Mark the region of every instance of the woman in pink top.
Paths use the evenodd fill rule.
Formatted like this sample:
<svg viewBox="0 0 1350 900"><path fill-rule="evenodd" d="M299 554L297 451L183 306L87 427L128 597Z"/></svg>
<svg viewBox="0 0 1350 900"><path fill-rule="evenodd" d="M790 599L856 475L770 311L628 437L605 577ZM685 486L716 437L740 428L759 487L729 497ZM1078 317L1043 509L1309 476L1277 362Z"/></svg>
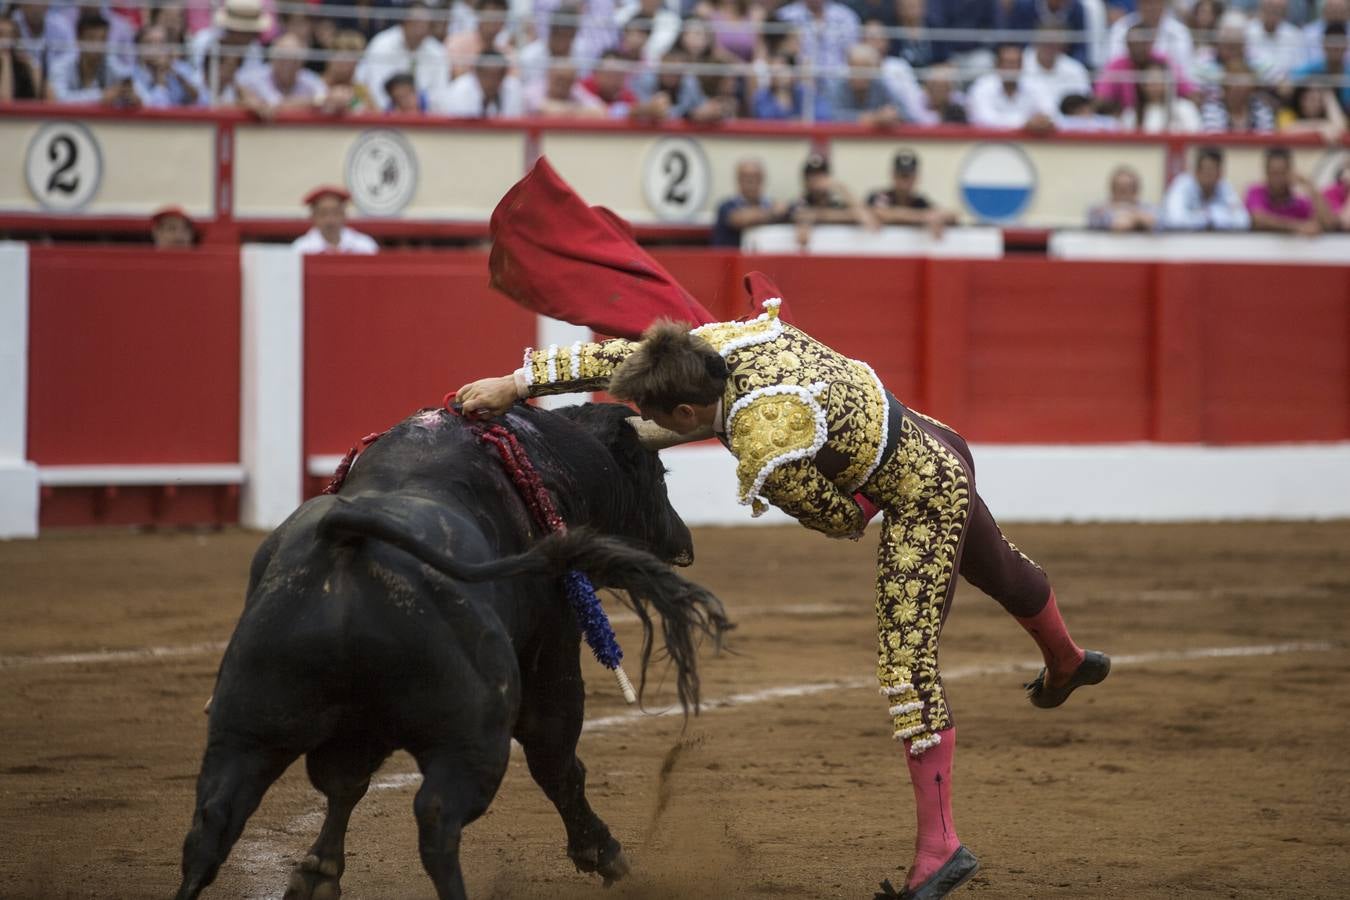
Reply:
<svg viewBox="0 0 1350 900"><path fill-rule="evenodd" d="M1323 192L1322 196L1329 212L1335 229L1344 232L1350 232L1350 163L1341 165L1337 173L1335 182Z"/></svg>
<svg viewBox="0 0 1350 900"><path fill-rule="evenodd" d="M714 3L702 2L695 9L696 14L712 22L715 45L744 61L751 61L755 56L759 41L760 27L766 17L763 6L750 0L718 0Z"/></svg>

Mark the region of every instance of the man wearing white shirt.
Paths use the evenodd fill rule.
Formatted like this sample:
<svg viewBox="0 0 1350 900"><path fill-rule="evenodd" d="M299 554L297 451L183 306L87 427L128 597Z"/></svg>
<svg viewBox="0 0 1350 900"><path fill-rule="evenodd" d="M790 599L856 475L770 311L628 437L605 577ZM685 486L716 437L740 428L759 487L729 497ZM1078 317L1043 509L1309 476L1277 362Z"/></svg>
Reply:
<svg viewBox="0 0 1350 900"><path fill-rule="evenodd" d="M418 90L429 96L449 84L449 57L444 45L431 35L431 18L427 3L422 0L414 0L406 6L407 16L402 22L376 34L368 44L356 77L365 85L380 109L387 109L390 103L384 87L387 80L394 75L403 72L411 74Z"/></svg>
<svg viewBox="0 0 1350 900"><path fill-rule="evenodd" d="M524 115L524 95L518 78L508 72L506 59L494 50L480 54L473 70L458 77L447 86L429 96L429 111L441 115L472 118L514 118Z"/></svg>
<svg viewBox="0 0 1350 900"><path fill-rule="evenodd" d="M1305 62L1304 38L1299 29L1284 20L1287 9L1287 0L1261 0L1258 16L1248 23L1246 31L1247 60L1264 82L1273 83L1282 81L1294 70Z"/></svg>
<svg viewBox="0 0 1350 900"><path fill-rule="evenodd" d="M1052 121L1042 109L1040 98L1021 84L1022 60L1022 48L1015 44L1000 44L996 50L996 69L979 77L972 84L967 96L967 111L970 124L979 127L995 129L1019 129L1024 127L1041 130L1054 127Z"/></svg>
<svg viewBox="0 0 1350 900"><path fill-rule="evenodd" d="M1153 51L1166 57L1177 70L1188 76L1192 74L1194 63L1194 45L1189 29L1166 9L1166 0L1138 0L1136 12L1123 16L1112 25L1109 35L1107 59L1114 59L1126 54L1126 35L1136 23L1154 32Z"/></svg>
<svg viewBox="0 0 1350 900"><path fill-rule="evenodd" d="M1065 53L1063 41L1057 36L1061 28L1057 24L1040 28L1035 43L1024 50L1022 56L1021 89L1037 98L1039 111L1053 119L1058 119L1061 102L1067 95L1091 96L1092 90L1091 78L1085 66Z"/></svg>
<svg viewBox="0 0 1350 900"><path fill-rule="evenodd" d="M349 192L335 186L325 185L316 188L306 195L303 201L310 209L311 229L293 242L292 247L304 254L319 254L328 253L369 255L379 252L378 244L370 237L346 226L346 205L351 200Z"/></svg>
<svg viewBox="0 0 1350 900"><path fill-rule="evenodd" d="M1251 226L1250 216L1242 199L1231 185L1223 179L1223 154L1218 148L1209 147L1198 150L1194 176L1190 173L1181 173L1173 179L1165 195L1162 222L1164 229L1183 231L1247 231Z"/></svg>

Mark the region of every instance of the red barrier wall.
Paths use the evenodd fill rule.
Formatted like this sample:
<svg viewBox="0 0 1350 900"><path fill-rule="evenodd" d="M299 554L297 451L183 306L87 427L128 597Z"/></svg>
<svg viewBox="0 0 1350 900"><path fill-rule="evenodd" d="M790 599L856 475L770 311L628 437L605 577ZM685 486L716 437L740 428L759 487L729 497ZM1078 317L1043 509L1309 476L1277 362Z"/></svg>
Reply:
<svg viewBox="0 0 1350 900"><path fill-rule="evenodd" d="M42 465L80 464L233 463L239 459L240 274L237 252L202 250L189 253L159 253L143 250L32 247L30 257L30 308L28 457Z"/></svg>
<svg viewBox="0 0 1350 900"><path fill-rule="evenodd" d="M342 454L363 435L389 427L419 407L439 405L445 393L474 378L503 373L519 366L522 349L535 343L535 317L489 289L485 253L391 254L369 258L316 256L305 258L304 440L305 455Z"/></svg>

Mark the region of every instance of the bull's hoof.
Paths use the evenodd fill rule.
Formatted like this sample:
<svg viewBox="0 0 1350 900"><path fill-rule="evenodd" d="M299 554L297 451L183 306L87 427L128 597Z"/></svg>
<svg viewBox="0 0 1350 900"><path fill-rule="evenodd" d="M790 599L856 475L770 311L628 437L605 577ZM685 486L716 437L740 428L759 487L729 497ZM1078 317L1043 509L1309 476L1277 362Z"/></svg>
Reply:
<svg viewBox="0 0 1350 900"><path fill-rule="evenodd" d="M341 895L340 881L341 865L337 860L321 860L311 853L292 871L283 900L338 900Z"/></svg>
<svg viewBox="0 0 1350 900"><path fill-rule="evenodd" d="M602 878L605 888L628 875L630 868L619 842L610 836L603 846L594 845L580 849L569 849L569 856L579 872L599 874Z"/></svg>

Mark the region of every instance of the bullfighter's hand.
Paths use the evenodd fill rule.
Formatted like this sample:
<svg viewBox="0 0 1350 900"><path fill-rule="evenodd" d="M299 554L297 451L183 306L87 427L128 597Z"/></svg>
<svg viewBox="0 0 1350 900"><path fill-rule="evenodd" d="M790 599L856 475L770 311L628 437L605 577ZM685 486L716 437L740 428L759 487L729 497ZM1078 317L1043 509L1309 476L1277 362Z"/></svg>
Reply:
<svg viewBox="0 0 1350 900"><path fill-rule="evenodd" d="M481 379L463 386L456 392L456 401L461 404L465 416L480 418L493 418L504 414L519 398L516 382L513 375Z"/></svg>

